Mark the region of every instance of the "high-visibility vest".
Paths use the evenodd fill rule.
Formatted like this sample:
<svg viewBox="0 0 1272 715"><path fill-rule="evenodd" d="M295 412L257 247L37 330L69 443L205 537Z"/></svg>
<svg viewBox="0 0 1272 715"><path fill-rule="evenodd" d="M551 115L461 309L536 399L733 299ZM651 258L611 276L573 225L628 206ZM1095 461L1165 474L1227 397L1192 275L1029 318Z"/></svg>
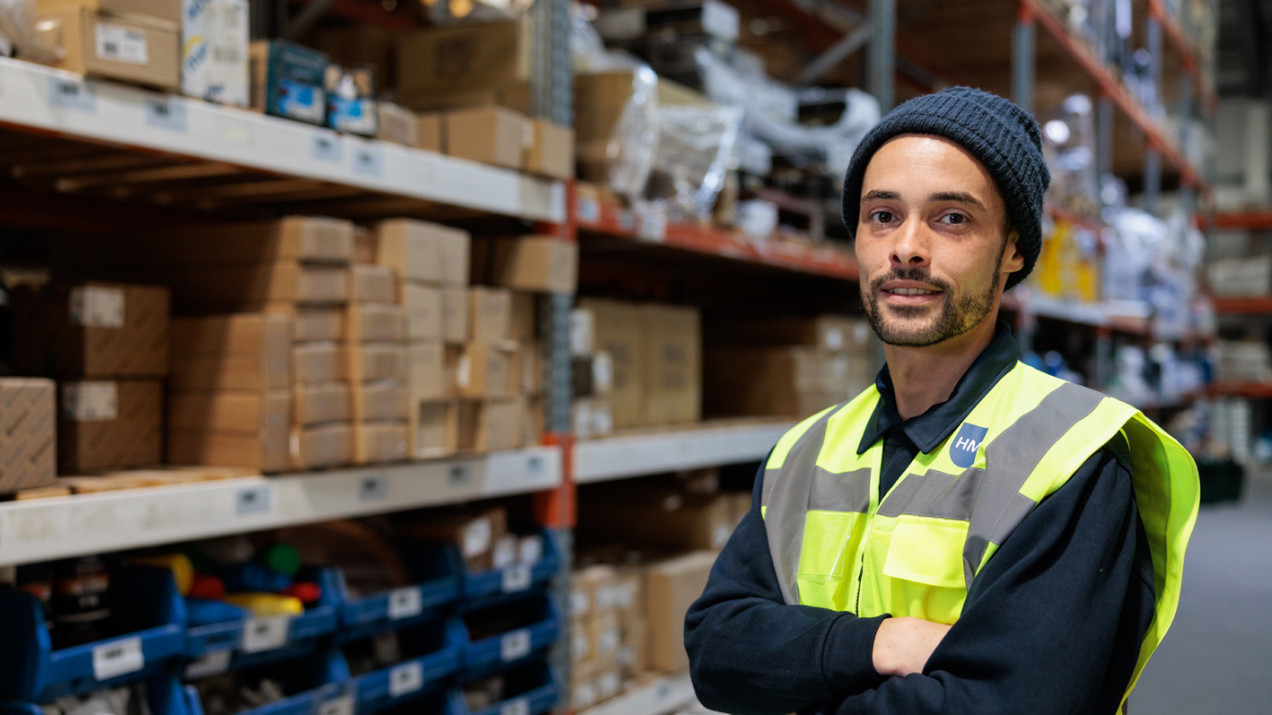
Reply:
<svg viewBox="0 0 1272 715"><path fill-rule="evenodd" d="M886 613L954 624L978 573L1006 539L1040 501L1060 488L1088 458L1121 431L1129 445L1135 496L1152 555L1156 596L1155 616L1144 638L1127 694L1170 625L1178 606L1184 553L1195 522L1199 501L1199 478L1194 460L1179 443L1130 405L1017 363L938 447L916 457L893 487L879 499L882 439L858 455L858 449L880 396L873 386L848 403L827 409L795 426L779 440L765 467L761 507L775 570L786 602L828 608L870 617Z"/></svg>

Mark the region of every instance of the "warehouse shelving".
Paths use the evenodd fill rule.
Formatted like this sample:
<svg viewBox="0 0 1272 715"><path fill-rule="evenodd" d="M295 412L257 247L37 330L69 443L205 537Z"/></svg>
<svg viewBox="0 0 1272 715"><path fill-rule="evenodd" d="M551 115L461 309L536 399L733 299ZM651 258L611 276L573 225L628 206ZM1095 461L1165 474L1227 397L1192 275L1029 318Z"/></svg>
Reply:
<svg viewBox="0 0 1272 715"><path fill-rule="evenodd" d="M688 671L662 677L628 691L601 704L583 711L578 715L665 715L693 705L697 703Z"/></svg>
<svg viewBox="0 0 1272 715"><path fill-rule="evenodd" d="M1272 315L1272 297L1265 296L1261 297L1213 297L1214 309L1221 314L1241 314Z"/></svg>
<svg viewBox="0 0 1272 715"><path fill-rule="evenodd" d="M1211 396L1219 396L1242 397L1253 399L1272 399L1272 383L1248 382L1217 382L1211 384L1208 391Z"/></svg>
<svg viewBox="0 0 1272 715"><path fill-rule="evenodd" d="M75 154L62 160L30 143L30 137L0 144L0 150L20 180L37 173L62 191L138 200L166 207L210 209L225 203L233 204L311 200L399 198L545 222L562 223L566 220L564 183L398 145L341 134L323 128L194 99L161 94L105 81L99 81L30 63L0 58L0 126L22 132L110 146L118 154L165 159L133 169L102 170ZM203 183L182 189L179 182L218 179L222 188L211 189ZM286 177L287 181L261 181L270 177Z"/></svg>
<svg viewBox="0 0 1272 715"><path fill-rule="evenodd" d="M560 487L563 479L561 451L550 446L415 463L264 477L251 477L5 503L0 504L0 565L10 565L190 540L502 496L533 493Z"/></svg>
<svg viewBox="0 0 1272 715"><path fill-rule="evenodd" d="M1226 229L1267 230L1272 229L1272 211L1254 211L1250 212L1228 213L1217 214L1213 218L1213 224L1215 228Z"/></svg>
<svg viewBox="0 0 1272 715"><path fill-rule="evenodd" d="M580 484L712 466L762 460L781 435L795 424L792 420L756 422L723 421L702 426L687 426L682 429L615 436L576 442L573 459L574 479Z"/></svg>

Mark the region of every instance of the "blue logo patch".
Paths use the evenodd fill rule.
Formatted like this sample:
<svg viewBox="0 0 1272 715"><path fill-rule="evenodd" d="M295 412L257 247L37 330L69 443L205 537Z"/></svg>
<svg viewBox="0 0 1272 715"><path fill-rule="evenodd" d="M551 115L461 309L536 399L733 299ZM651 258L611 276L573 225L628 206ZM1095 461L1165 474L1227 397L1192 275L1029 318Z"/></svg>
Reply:
<svg viewBox="0 0 1272 715"><path fill-rule="evenodd" d="M950 457L954 464L963 468L968 468L973 465L980 447L987 433L987 428L965 423L954 438L950 448Z"/></svg>

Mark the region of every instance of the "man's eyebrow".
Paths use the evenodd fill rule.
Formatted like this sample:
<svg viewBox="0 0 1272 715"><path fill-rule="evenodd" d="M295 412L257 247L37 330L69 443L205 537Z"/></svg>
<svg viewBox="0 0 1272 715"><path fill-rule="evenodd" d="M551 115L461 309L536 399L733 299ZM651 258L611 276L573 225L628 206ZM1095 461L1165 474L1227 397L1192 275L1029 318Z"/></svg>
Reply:
<svg viewBox="0 0 1272 715"><path fill-rule="evenodd" d="M940 192L929 195L929 202L955 202L967 204L974 206L982 210L986 210L985 205L972 194L965 192Z"/></svg>
<svg viewBox="0 0 1272 715"><path fill-rule="evenodd" d="M861 200L863 202L875 200L897 200L901 198L899 192L878 190L871 190L864 195Z"/></svg>

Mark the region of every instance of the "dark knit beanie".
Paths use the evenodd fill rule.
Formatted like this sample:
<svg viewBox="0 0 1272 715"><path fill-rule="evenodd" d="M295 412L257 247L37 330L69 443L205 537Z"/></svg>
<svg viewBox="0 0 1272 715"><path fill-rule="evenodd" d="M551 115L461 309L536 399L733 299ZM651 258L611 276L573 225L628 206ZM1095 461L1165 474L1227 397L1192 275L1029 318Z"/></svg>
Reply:
<svg viewBox="0 0 1272 715"><path fill-rule="evenodd" d="M1042 154L1040 131L1035 119L1017 105L997 95L967 87L955 87L907 101L894 109L866 135L855 151L846 173L842 203L843 218L850 234L855 238L858 225L863 178L870 158L890 139L903 134L937 135L954 141L974 155L987 169L994 179L1005 204L1008 217L1019 234L1018 245L1025 259L1024 267L1009 276L1006 288L1012 288L1027 276L1034 267L1041 248L1041 222L1044 194L1050 182L1050 175Z"/></svg>

